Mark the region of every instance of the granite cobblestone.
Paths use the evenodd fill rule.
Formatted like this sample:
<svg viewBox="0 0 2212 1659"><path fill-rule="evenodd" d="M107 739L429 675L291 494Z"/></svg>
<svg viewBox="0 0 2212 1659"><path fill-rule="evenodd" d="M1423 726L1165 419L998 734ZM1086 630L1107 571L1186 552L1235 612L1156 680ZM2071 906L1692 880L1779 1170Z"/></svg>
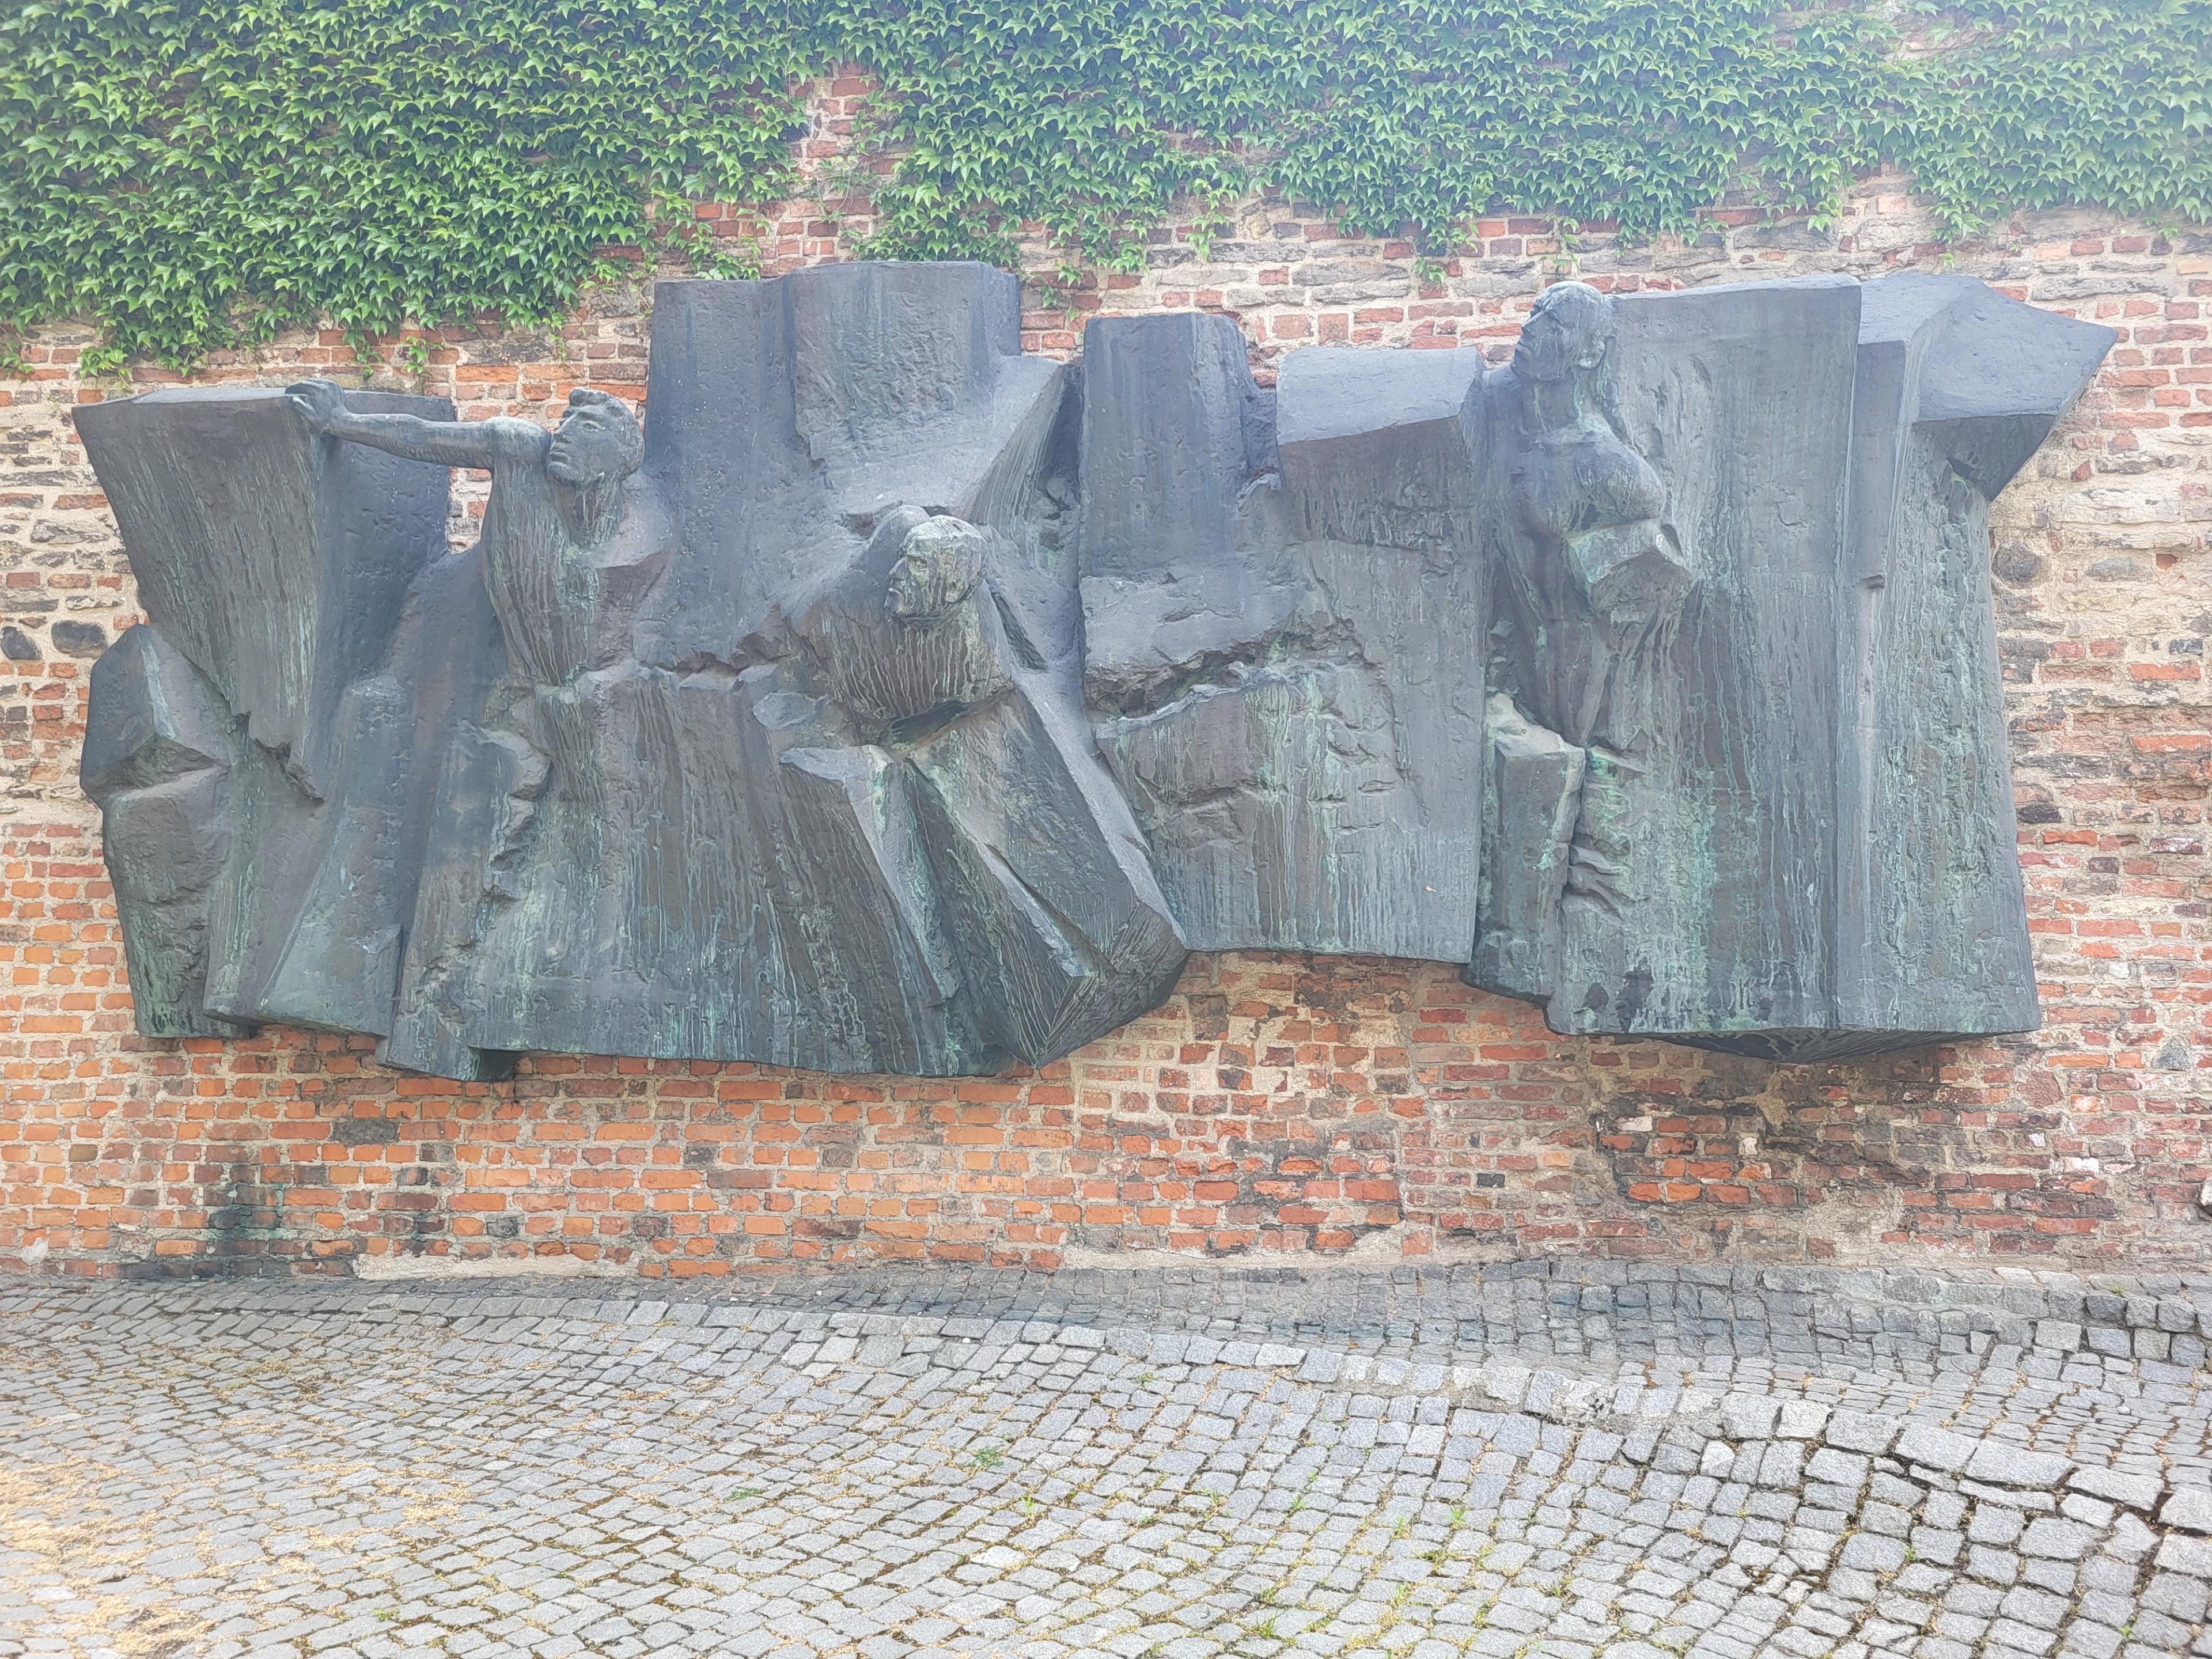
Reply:
<svg viewBox="0 0 2212 1659"><path fill-rule="evenodd" d="M0 1284L0 1659L52 1655L398 1659L402 1656L858 1655L1382 1656L1640 1659L2212 1656L2207 1373L2077 1343L1949 1349L1908 1310L2043 1320L2077 1304L2094 1329L2146 1329L2209 1288L2192 1281L2098 1280L2093 1294L2063 1275L1719 1269L1538 1261L1478 1268L1003 1272L942 1268L755 1276L684 1294L607 1282Z"/></svg>

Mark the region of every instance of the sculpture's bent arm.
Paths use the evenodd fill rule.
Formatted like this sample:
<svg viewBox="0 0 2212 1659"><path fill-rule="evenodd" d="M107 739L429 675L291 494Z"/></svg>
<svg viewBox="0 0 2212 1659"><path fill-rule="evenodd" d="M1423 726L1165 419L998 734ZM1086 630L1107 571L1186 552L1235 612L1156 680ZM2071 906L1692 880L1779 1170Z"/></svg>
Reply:
<svg viewBox="0 0 2212 1659"><path fill-rule="evenodd" d="M342 388L329 380L308 380L287 387L290 398L315 431L347 441L361 442L406 459L455 467L490 468L496 447L495 422L431 422L409 414L358 414L347 407Z"/></svg>

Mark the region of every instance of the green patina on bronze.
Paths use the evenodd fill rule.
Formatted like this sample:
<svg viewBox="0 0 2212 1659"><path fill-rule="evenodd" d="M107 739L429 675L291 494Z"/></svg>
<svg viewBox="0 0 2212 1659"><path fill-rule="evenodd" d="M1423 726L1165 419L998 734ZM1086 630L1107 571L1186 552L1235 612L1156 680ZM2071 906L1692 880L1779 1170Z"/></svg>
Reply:
<svg viewBox="0 0 2212 1659"><path fill-rule="evenodd" d="M1020 351L1018 283L978 263L836 263L762 282L665 282L656 299L644 426L618 398L580 387L557 430L312 380L289 388L173 388L76 412L150 616L94 667L82 779L102 810L146 1030L162 1035L271 1021L374 1034L391 1064L485 1079L532 1048L945 1077L1050 1062L1161 1004L1190 949L1294 951L1455 962L1480 985L1539 1002L1559 1033L1662 1037L1796 1061L2034 1028L2038 1019L1984 561L1988 507L2094 375L2114 331L2030 307L1966 276L1814 277L1614 297L1577 282L1547 288L1505 366L1471 351L1310 349L1260 387L1231 319L1191 313L1094 319L1079 367ZM441 557L448 468L492 474L478 544Z"/></svg>

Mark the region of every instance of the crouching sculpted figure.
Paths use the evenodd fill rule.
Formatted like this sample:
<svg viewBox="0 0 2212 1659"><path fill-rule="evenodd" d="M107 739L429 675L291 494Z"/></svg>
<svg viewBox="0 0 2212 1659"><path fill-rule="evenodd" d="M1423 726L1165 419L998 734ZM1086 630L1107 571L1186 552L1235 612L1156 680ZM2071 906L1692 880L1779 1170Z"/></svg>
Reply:
<svg viewBox="0 0 2212 1659"><path fill-rule="evenodd" d="M1080 370L1021 353L1014 279L978 265L855 264L758 282L660 284L642 424L614 391L578 387L552 432L526 420L457 421L442 400L338 387L173 389L81 410L78 424L121 526L148 616L95 666L83 781L102 807L141 1029L228 1034L270 1020L374 1035L388 1063L461 1078L498 1077L523 1050L554 1049L944 1076L1048 1062L1158 1005L1191 947L1356 952L1456 962L1477 984L1539 1003L1556 1030L1658 1037L1799 1061L2033 1027L2038 1018L2014 835L1986 567L1988 507L2094 373L2110 332L2026 308L1966 278L1815 279L1620 297L1569 283L1540 295L1508 366L1465 352L1318 349L1291 354L1262 388L1228 319L1170 315L1094 321ZM478 539L447 550L450 470L491 474Z"/></svg>

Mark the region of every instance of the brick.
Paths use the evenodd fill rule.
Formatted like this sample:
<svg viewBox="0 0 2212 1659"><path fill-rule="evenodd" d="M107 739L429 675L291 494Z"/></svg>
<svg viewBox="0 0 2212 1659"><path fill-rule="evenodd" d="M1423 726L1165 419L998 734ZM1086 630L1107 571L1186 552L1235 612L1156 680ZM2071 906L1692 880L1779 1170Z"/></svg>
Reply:
<svg viewBox="0 0 2212 1659"><path fill-rule="evenodd" d="M2212 412L2153 400L2207 386L2206 263L2131 225L2087 240L2132 251L2071 308L2130 328L2125 350L1997 507L1996 540L2033 553L2021 586L2001 581L2028 902L2047 1020L2040 1035L1826 1067L1759 1068L1655 1043L1562 1040L1526 1006L1468 990L1449 965L1237 956L1196 962L1164 1008L1056 1066L979 1085L827 1079L752 1066L623 1066L595 1058L532 1058L511 1085L465 1087L383 1072L363 1042L271 1029L240 1042L142 1041L131 1034L118 936L91 811L73 783L85 684L78 662L0 660L0 875L9 904L0 933L0 1264L82 1276L151 1264L345 1272L350 1254L520 1255L540 1243L649 1274L864 1261L939 1250L1038 1267L1081 1251L1421 1255L1472 1244L1497 1254L1888 1263L1934 1255L1985 1262L2198 1271L2203 1226L2186 1173L2212 1168L2212 1132L2186 1061L2208 1051L2202 858L2207 736L2200 657L2185 650L2204 489L2172 447ZM0 385L11 448L0 535L37 553L0 573L0 623L43 643L57 618L120 630L138 603L67 411L105 394L77 373L78 337L33 331L27 379ZM1480 220L1442 294L1310 311L1290 273L1342 240L1311 210L1273 202L1264 234L1283 250L1230 294L1261 373L1315 340L1506 352L1537 280L1524 262L1558 228L1531 216ZM646 367L640 320L593 301L561 329L563 360L516 367L468 326L433 330L426 390L458 397L468 415L548 419L580 378L640 396ZM1628 292L1723 275L1755 251L1759 275L1885 268L1874 247L1920 248L1925 218L1893 179L1851 192L1833 252L1753 250L1738 210L1709 216L1720 248L1620 253L1607 227L1583 227L1583 274ZM1086 283L1046 306L1040 241L1022 325L1032 349L1072 356L1084 313L1192 307L1208 295L1167 269ZM706 204L701 222L762 240L769 270L837 254L865 222L798 202L740 212ZM346 351L331 331L300 331L210 364L207 377L280 384ZM810 144L841 155L866 78L842 71L816 96ZM1850 1455L1885 1452L1901 1425L1838 1411L1816 1437ZM2076 1469L2071 1490L2144 1510L2160 1493L2151 1477ZM2035 1343L2071 1355L2086 1341L2081 1321L2051 1310ZM456 476L456 540L472 537L485 480ZM462 1225L516 1214L543 1231L501 1238ZM2112 1180L2112 1158L2170 1176ZM2110 559L2140 580L2082 579ZM240 1204L269 1224L224 1228Z"/></svg>

